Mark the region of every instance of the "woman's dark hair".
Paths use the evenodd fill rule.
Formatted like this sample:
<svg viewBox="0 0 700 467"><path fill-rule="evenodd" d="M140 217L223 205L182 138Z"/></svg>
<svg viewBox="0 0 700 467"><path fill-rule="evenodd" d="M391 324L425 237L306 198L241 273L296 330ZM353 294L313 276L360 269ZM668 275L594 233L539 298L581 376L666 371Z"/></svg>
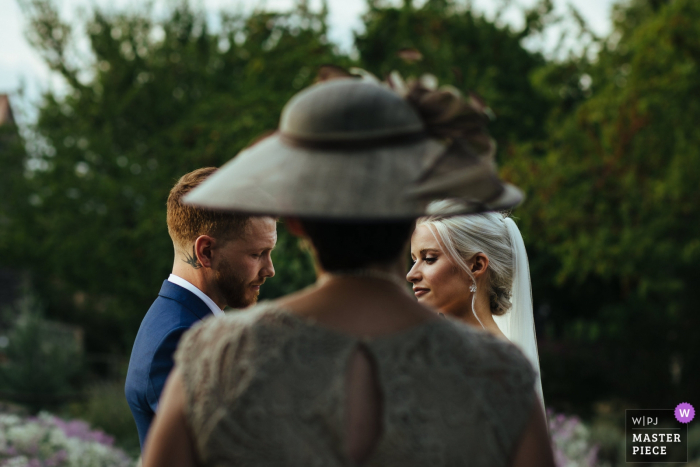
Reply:
<svg viewBox="0 0 700 467"><path fill-rule="evenodd" d="M321 267L328 272L362 268L372 265L388 263L398 258L402 251L415 226L415 221L411 220L374 222L327 221L300 219L303 228L314 247Z"/></svg>

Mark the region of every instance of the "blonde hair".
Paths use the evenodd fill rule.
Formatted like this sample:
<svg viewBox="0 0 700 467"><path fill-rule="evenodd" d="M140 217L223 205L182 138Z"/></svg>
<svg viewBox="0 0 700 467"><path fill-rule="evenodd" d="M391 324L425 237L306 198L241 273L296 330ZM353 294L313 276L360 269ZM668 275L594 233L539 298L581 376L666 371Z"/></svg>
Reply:
<svg viewBox="0 0 700 467"><path fill-rule="evenodd" d="M477 254L482 253L488 257L489 263L487 274L491 313L495 315L503 315L512 307L511 294L514 275L513 250L509 233L504 220L509 216L505 213L494 212L465 215L450 215L445 213L453 212L458 205L455 201L444 200L431 203L427 211L432 215L418 219L417 225L426 225L444 248L444 253L474 280L474 276L468 266L467 261Z"/></svg>

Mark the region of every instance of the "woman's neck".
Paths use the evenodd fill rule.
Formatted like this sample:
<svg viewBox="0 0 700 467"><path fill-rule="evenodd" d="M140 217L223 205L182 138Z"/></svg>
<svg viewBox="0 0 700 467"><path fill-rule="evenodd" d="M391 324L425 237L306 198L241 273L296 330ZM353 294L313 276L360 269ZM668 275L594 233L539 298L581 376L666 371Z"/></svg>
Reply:
<svg viewBox="0 0 700 467"><path fill-rule="evenodd" d="M473 327L484 330L497 337L499 337L507 340L507 338L500 329L493 318L490 308L490 302L487 296L478 293L474 305L474 310L478 317L478 319L471 310L471 301L469 305L470 309L461 316L461 320Z"/></svg>

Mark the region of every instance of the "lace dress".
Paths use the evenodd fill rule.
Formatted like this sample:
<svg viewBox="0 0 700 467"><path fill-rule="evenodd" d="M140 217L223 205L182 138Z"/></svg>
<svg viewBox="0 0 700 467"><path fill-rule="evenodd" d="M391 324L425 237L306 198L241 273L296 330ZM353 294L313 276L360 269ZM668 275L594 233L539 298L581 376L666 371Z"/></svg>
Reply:
<svg viewBox="0 0 700 467"><path fill-rule="evenodd" d="M535 373L523 355L512 345L450 319L433 320L392 335L364 340L320 326L310 319L288 313L272 303L263 303L248 311L210 319L192 328L182 339L175 358L183 375L186 397L186 414L200 458L206 466L312 466L335 467L356 465L345 455L345 392L348 361L360 344L373 358L382 395L381 435L368 459L362 464L370 467L453 466L505 466L521 436L536 399L533 388Z"/></svg>

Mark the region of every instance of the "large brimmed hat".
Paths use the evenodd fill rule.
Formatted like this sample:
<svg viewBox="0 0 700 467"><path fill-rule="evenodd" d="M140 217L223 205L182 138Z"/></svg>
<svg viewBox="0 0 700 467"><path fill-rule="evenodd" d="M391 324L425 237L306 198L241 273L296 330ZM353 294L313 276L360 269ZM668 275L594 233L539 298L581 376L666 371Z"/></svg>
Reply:
<svg viewBox="0 0 700 467"><path fill-rule="evenodd" d="M415 218L425 215L427 204L434 199L459 197L465 207L463 212L478 212L511 208L523 199L518 189L499 180L491 154L480 154L478 148L490 137L463 115L452 115L447 126L473 126L461 134L473 133L471 139L439 134L429 121L443 118L433 110L445 107L443 91L418 92L418 98L433 100L423 107L406 96L378 83L356 78L342 78L314 85L295 95L284 108L278 131L241 152L185 197L185 202L211 209L270 215L347 220L374 220Z"/></svg>

